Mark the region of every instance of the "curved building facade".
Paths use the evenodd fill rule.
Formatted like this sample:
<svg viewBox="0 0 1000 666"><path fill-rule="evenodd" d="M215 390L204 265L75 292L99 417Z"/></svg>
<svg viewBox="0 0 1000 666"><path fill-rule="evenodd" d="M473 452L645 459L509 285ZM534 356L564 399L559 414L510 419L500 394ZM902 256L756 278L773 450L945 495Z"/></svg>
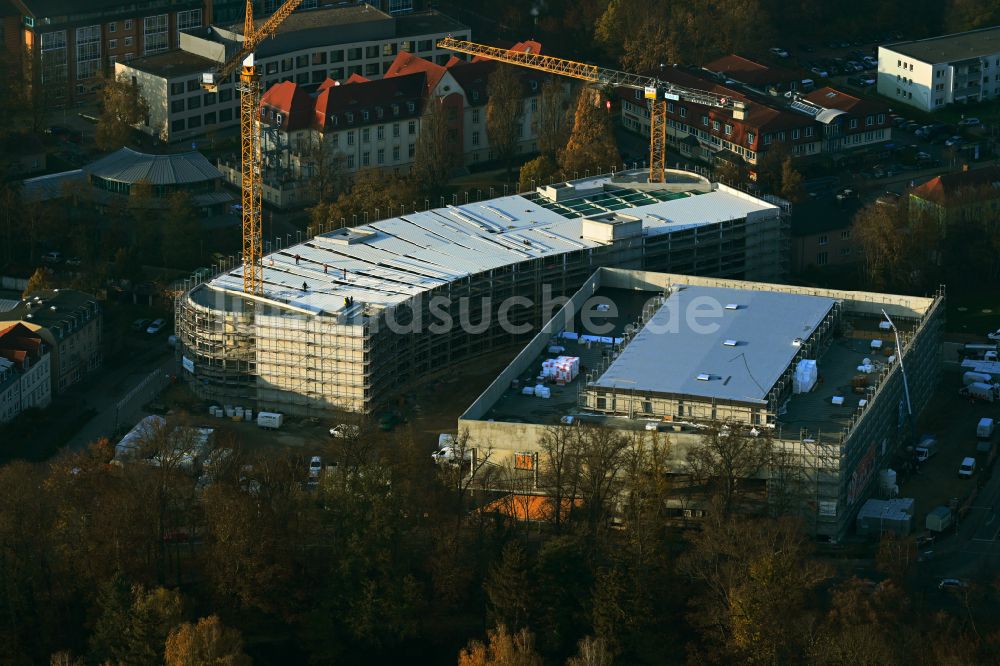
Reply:
<svg viewBox="0 0 1000 666"><path fill-rule="evenodd" d="M688 172L670 172L667 183L647 184L644 173L626 172L545 186L534 192L413 213L353 228L342 228L264 255L262 296L249 298L243 294L240 267L187 290L177 301L176 326L185 377L202 397L293 414L321 414L336 410L370 413L412 382L475 356L522 343L562 304L560 298L573 293L601 266L767 281L780 280L787 272L789 241L786 203L754 197Z"/></svg>

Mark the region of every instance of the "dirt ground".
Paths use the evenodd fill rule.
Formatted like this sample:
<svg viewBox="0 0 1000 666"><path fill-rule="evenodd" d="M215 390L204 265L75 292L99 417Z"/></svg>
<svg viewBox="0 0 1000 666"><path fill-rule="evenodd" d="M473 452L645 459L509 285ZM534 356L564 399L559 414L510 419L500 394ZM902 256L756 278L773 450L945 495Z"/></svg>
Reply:
<svg viewBox="0 0 1000 666"><path fill-rule="evenodd" d="M973 403L957 394L961 384L961 372L948 370L943 373L939 388L920 421L918 427L920 432L934 435L939 443L939 453L921 465L919 470L900 485L900 496L916 499L916 519L915 530L922 532L926 513L940 504L948 505L952 498L961 499L968 495L975 486L976 479L984 470L989 454L976 452L976 427L980 418L985 417L1000 419L1000 405L980 402ZM962 459L967 456L974 456L977 460L977 471L972 480L959 478L957 472ZM994 448L998 438L994 434Z"/></svg>

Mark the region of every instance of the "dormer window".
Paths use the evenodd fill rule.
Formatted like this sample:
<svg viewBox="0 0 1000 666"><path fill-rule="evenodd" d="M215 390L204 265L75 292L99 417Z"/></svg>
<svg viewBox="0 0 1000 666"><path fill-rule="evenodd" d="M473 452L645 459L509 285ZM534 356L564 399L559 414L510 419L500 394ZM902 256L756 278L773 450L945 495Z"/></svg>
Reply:
<svg viewBox="0 0 1000 666"><path fill-rule="evenodd" d="M278 113L276 114L275 115L275 119L278 124L282 123L283 118L282 114Z"/></svg>
<svg viewBox="0 0 1000 666"><path fill-rule="evenodd" d="M400 111L400 108L398 104L393 104L392 107L392 113L394 116L398 116Z"/></svg>
<svg viewBox="0 0 1000 666"><path fill-rule="evenodd" d="M407 103L407 107L409 112L412 113L415 111L415 103L411 101Z"/></svg>
<svg viewBox="0 0 1000 666"><path fill-rule="evenodd" d="M530 80L529 83L530 87L532 91L537 91L538 87L538 83L537 80Z"/></svg>
<svg viewBox="0 0 1000 666"><path fill-rule="evenodd" d="M376 113L377 117L381 119L384 115L382 107L377 107L376 109Z"/></svg>
<svg viewBox="0 0 1000 666"><path fill-rule="evenodd" d="M478 101L479 99L479 94L478 90L473 90L471 94L472 96L473 101Z"/></svg>
<svg viewBox="0 0 1000 666"><path fill-rule="evenodd" d="M348 123L353 123L354 121L354 113L349 111L345 113L346 118Z"/></svg>

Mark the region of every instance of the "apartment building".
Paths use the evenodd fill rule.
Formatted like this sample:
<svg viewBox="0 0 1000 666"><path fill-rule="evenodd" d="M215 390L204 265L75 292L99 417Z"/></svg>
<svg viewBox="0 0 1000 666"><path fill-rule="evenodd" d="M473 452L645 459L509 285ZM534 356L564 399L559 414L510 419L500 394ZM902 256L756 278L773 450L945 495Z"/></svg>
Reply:
<svg viewBox="0 0 1000 666"><path fill-rule="evenodd" d="M909 192L909 212L912 217L924 215L941 223L943 229L965 222L987 221L995 224L1000 217L1000 167L991 166L983 168L944 174L932 178Z"/></svg>
<svg viewBox="0 0 1000 666"><path fill-rule="evenodd" d="M254 52L264 91L285 80L314 91L326 78L341 83L356 75L371 79L382 78L400 52L418 54L440 64L447 63L451 53L437 48L437 41L448 35L469 39L470 32L467 27L436 11L392 15L367 4L302 9L288 17L274 37L263 42ZM242 40L242 26L227 27L214 24L182 34L178 51L116 64L116 71L133 78L150 107L150 118L141 130L165 142L200 140L211 132L238 124L238 101L232 80L223 83L217 93L207 93L200 88L202 74L215 69L237 51Z"/></svg>
<svg viewBox="0 0 1000 666"><path fill-rule="evenodd" d="M34 81L49 105L64 105L91 100L97 89L98 74L118 62L129 62L138 58L164 52L178 46L180 31L202 26L205 15L205 0L150 0L140 3L110 2L81 2L77 0L10 0L17 13L5 17L4 34L18 37L4 40L7 50L14 55L25 53L31 58Z"/></svg>
<svg viewBox="0 0 1000 666"><path fill-rule="evenodd" d="M337 171L350 174L372 166L405 174L413 163L423 114L430 99L441 106L457 163L469 165L494 159L486 131L487 84L497 64L486 60L468 62L453 57L443 66L410 53L399 53L382 79L371 81L355 74L343 86L328 78L315 93L306 92L308 87L285 81L271 87L262 99L261 123L265 168L263 199L278 207L293 207L311 203L310 180L328 165L317 160L336 160ZM516 70L522 82L523 101L518 128L520 153L537 152L537 118L543 74L530 70ZM238 184L241 177L238 163L219 165L230 182ZM539 43L518 44L514 48L540 50Z"/></svg>
<svg viewBox="0 0 1000 666"><path fill-rule="evenodd" d="M20 323L0 325L0 423L8 422L25 410L33 408L41 409L47 407L51 401L51 366L49 348L40 336Z"/></svg>
<svg viewBox="0 0 1000 666"><path fill-rule="evenodd" d="M1000 25L971 31L888 45L879 47L878 58L877 91L889 100L931 112L948 105L995 99L1000 93Z"/></svg>
<svg viewBox="0 0 1000 666"><path fill-rule="evenodd" d="M738 120L731 111L679 100L667 103L667 143L683 157L713 164L723 161L747 166L753 178L755 168L770 150L782 150L795 158L842 152L885 142L891 139L891 125L886 104L856 97L827 86L807 93L790 91L781 95L766 95L750 86L728 79L723 84L710 71L673 68L664 71L660 78L685 87L709 91L745 102L746 112ZM620 88L617 92L621 105L621 119L626 128L644 135L650 132L649 110L641 90ZM786 86L795 83L780 76ZM773 78L757 73L764 80Z"/></svg>
<svg viewBox="0 0 1000 666"><path fill-rule="evenodd" d="M0 328L12 324L20 324L39 335L52 352L51 392L56 395L83 379L86 375L100 368L103 364L102 337L102 320L100 308L95 297L80 291L65 289L36 291L9 309L0 311Z"/></svg>

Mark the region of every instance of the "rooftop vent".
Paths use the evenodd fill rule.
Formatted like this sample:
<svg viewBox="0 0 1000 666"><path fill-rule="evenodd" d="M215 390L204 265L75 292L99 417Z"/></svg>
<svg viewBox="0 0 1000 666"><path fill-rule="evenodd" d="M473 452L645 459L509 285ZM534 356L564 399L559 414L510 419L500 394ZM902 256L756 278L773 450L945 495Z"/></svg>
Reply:
<svg viewBox="0 0 1000 666"><path fill-rule="evenodd" d="M725 309L728 310L739 310L740 308L740 304L730 303L725 305Z"/></svg>
<svg viewBox="0 0 1000 666"><path fill-rule="evenodd" d="M706 373L701 373L697 375L696 379L699 381L708 381L711 379L711 375Z"/></svg>
<svg viewBox="0 0 1000 666"><path fill-rule="evenodd" d="M52 311L56 311L56 306L52 305L54 306L50 306L50 310Z"/></svg>
<svg viewBox="0 0 1000 666"><path fill-rule="evenodd" d="M728 339L723 342L724 346L733 347L734 347L738 346L739 342L736 340L732 339Z"/></svg>
<svg viewBox="0 0 1000 666"><path fill-rule="evenodd" d="M800 347L802 344L802 339L800 338L796 338L792 341L792 345L796 347Z"/></svg>

